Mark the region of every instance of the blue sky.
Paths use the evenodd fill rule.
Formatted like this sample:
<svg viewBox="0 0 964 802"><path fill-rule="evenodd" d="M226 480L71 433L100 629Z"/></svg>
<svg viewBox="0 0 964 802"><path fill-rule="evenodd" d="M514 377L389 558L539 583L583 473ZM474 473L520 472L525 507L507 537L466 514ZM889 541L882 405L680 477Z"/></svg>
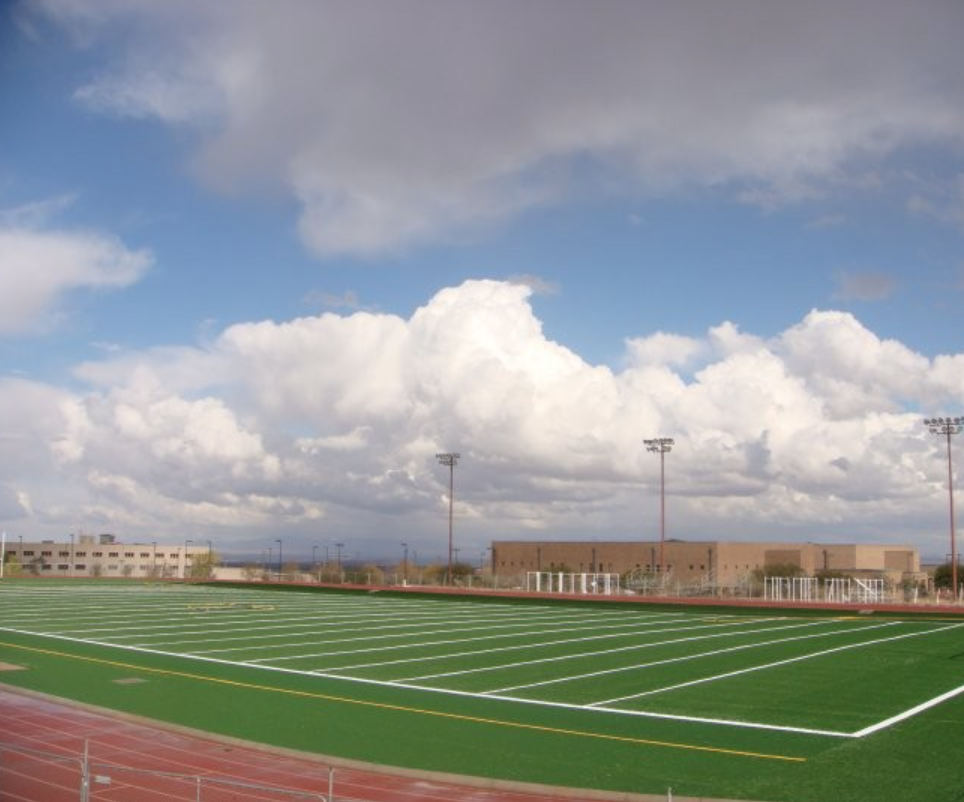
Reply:
<svg viewBox="0 0 964 802"><path fill-rule="evenodd" d="M964 11L953 3L815 3L803 8L734 0L717 4L482 3L301 3L168 4L41 0L4 5L0 31L0 375L6 387L0 431L11 450L0 476L0 521L8 533L27 536L105 530L130 538L213 536L229 551L259 553L279 530L297 547L350 537L360 557L390 552L403 537L431 552L447 490L434 451L460 449L460 536L476 550L493 537L650 537L655 529L652 466L638 441L661 432L677 437L677 483L671 503L679 536L909 541L934 555L946 547L940 446L920 425L921 414L959 414L964 400L964 91L958 42Z"/></svg>

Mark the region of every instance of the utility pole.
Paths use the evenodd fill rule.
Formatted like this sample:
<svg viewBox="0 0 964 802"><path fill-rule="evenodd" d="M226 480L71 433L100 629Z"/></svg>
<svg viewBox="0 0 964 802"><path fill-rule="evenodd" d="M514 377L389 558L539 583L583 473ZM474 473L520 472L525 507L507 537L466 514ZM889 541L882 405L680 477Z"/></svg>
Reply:
<svg viewBox="0 0 964 802"><path fill-rule="evenodd" d="M659 453L660 459L660 536L659 573L665 572L664 550L665 538L665 454L670 452L674 443L673 438L662 437L650 439L644 439L643 442L649 452Z"/></svg>
<svg viewBox="0 0 964 802"><path fill-rule="evenodd" d="M951 447L951 437L960 433L964 428L964 417L956 417L952 418L936 418L924 420L924 424L932 434L946 436L949 502L951 561L952 593L956 598L958 592L957 559L953 495L953 477Z"/></svg>
<svg viewBox="0 0 964 802"><path fill-rule="evenodd" d="M450 471L449 510L448 562L446 585L452 584L453 552L453 513L454 491L454 469L460 457L460 453L449 452L436 454L436 457L439 461L441 465L449 467Z"/></svg>

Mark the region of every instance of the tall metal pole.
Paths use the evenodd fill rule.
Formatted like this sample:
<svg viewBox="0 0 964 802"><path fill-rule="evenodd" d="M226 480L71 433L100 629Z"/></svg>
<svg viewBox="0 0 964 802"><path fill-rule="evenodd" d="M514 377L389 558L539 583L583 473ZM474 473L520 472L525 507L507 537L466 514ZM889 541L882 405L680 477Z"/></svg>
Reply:
<svg viewBox="0 0 964 802"><path fill-rule="evenodd" d="M923 422L932 434L944 435L946 439L948 474L949 507L950 527L952 595L956 596L958 592L957 559L953 495L953 475L951 449L951 437L964 430L964 417L956 417L952 418L940 418L928 419Z"/></svg>
<svg viewBox="0 0 964 802"><path fill-rule="evenodd" d="M404 550L403 567L403 577L406 584L408 579L408 543L403 541L402 545Z"/></svg>
<svg viewBox="0 0 964 802"><path fill-rule="evenodd" d="M283 547L281 539L276 539L276 543L278 544L278 572L279 582L282 578L283 565L282 558L282 553Z"/></svg>
<svg viewBox="0 0 964 802"><path fill-rule="evenodd" d="M448 564L446 581L446 585L452 584L453 555L453 514L454 492L454 468L457 462L460 457L459 453L450 452L446 453L435 454L441 465L450 467L449 515L448 554Z"/></svg>
<svg viewBox="0 0 964 802"><path fill-rule="evenodd" d="M651 439L644 439L643 442L649 452L659 453L660 459L660 536L659 569L661 573L665 571L664 551L665 539L665 454L671 451L674 444L673 438L660 437Z"/></svg>

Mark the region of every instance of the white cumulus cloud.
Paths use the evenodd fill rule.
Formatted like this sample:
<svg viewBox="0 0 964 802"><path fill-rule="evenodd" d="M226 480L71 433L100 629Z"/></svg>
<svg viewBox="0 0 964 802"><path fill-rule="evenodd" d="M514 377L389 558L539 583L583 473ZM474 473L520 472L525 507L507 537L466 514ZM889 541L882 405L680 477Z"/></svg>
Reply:
<svg viewBox="0 0 964 802"><path fill-rule="evenodd" d="M538 531L560 536L645 536L654 532L658 468L641 444L644 437L671 436L677 442L666 463L674 533L694 537L858 536L902 540L942 514L945 475L938 441L927 433L917 408L959 409L964 400L958 367L964 354L927 358L894 341L881 340L847 312L817 311L773 338L759 338L725 322L696 339L660 333L631 340L623 369L594 365L546 335L530 304L531 288L513 282L471 281L440 291L408 318L363 312L231 325L206 347L157 350L83 366L77 375L95 382L84 396L21 382L10 385L10 400L36 469L25 478L0 474L10 515L26 513L10 499L27 498L36 520L65 523L80 518L131 529L147 526L189 532L215 526L241 541L263 531L353 533L359 542L386 549L403 534L414 543L446 511L447 477L433 456L440 451L459 451L457 510L466 541ZM699 366L680 364L689 353L699 353Z"/></svg>

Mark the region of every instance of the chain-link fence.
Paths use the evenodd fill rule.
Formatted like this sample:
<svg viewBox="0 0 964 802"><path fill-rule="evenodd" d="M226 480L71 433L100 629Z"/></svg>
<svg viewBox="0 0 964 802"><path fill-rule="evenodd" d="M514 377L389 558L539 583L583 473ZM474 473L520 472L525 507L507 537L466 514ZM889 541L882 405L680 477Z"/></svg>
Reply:
<svg viewBox="0 0 964 802"><path fill-rule="evenodd" d="M324 787L299 790L224 777L159 771L120 765L94 760L84 755L70 756L0 742L0 800L16 800L22 802L141 802L145 799L162 799L178 802L334 802L335 769L327 767L327 779L317 784Z"/></svg>

